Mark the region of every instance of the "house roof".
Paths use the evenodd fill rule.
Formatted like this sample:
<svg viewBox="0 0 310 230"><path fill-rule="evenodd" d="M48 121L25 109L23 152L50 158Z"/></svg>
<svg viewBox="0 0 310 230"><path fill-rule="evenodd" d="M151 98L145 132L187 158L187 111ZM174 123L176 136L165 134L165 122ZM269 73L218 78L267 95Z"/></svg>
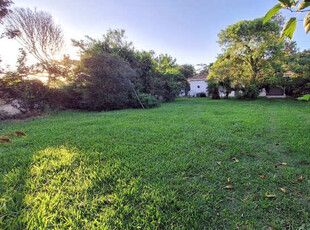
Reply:
<svg viewBox="0 0 310 230"><path fill-rule="evenodd" d="M194 80L206 80L206 79L208 75L209 74L205 74L201 75L198 75L191 78L188 78L189 81Z"/></svg>
<svg viewBox="0 0 310 230"><path fill-rule="evenodd" d="M284 75L289 76L293 75L294 73L292 71L288 71L284 73Z"/></svg>

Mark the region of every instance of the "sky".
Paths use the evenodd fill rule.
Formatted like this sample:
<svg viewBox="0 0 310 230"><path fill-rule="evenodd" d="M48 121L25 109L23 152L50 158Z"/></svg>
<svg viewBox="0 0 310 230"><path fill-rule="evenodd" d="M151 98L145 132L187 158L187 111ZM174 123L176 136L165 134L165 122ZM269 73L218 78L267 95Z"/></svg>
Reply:
<svg viewBox="0 0 310 230"><path fill-rule="evenodd" d="M64 32L66 40L66 48L65 52L76 58L77 51L71 46L70 39L82 39L86 35L96 38L100 38L109 29L125 29L128 40L133 42L134 46L139 50L154 50L157 54L166 53L176 58L179 64L191 64L196 65L202 63L210 63L215 61L218 54L222 52L218 42L218 33L229 25L233 24L241 20L249 20L264 16L268 10L278 3L276 0L166 0L54 0L13 0L15 7L28 7L34 9L43 10L51 13L56 23L60 25ZM15 66L19 44L14 40L0 39L0 56L3 61L1 66L8 65ZM301 50L310 48L310 34L306 35L301 22L299 22L293 39ZM283 15L287 18L294 15L286 11Z"/></svg>

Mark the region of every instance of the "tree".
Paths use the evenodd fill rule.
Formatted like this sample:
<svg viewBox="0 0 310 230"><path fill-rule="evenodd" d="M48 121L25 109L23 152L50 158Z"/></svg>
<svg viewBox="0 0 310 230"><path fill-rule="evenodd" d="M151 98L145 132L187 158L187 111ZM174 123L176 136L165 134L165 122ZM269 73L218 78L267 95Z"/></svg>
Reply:
<svg viewBox="0 0 310 230"><path fill-rule="evenodd" d="M185 95L187 95L190 90L190 86L188 80L189 78L193 77L196 73L195 69L193 65L186 64L184 65L179 66L179 70L182 75L185 76L181 80L183 87L185 90Z"/></svg>
<svg viewBox="0 0 310 230"><path fill-rule="evenodd" d="M218 59L211 68L211 76L218 78L229 78L234 86L242 91L242 96L245 97L255 98L259 95L259 90L265 86L271 78L281 75L281 64L280 60L282 52L283 45L282 43L278 43L276 38L280 32L280 26L272 20L263 26L263 19L256 19L251 21L242 21L227 27L226 29L221 31L219 35L219 43L223 48L224 52Z"/></svg>
<svg viewBox="0 0 310 230"><path fill-rule="evenodd" d="M238 81L234 81L238 72L238 68L237 70L236 67L237 65L231 61L229 56L221 55L220 54L216 62L212 65L212 69L211 73L207 78L209 81L215 84L213 88L211 87L212 90L216 85L221 86L221 91L225 94L225 98L227 99L229 95L234 89L232 86L233 84L238 85Z"/></svg>
<svg viewBox="0 0 310 230"><path fill-rule="evenodd" d="M268 11L264 18L264 24L266 23L276 14L282 9L284 9L288 10L293 13L306 13L303 22L306 34L308 34L310 30L310 0L277 0L281 3L278 4ZM281 39L282 41L285 37L291 39L292 39L295 30L297 25L297 18L295 17L291 17L286 23L283 28L281 35Z"/></svg>
<svg viewBox="0 0 310 230"><path fill-rule="evenodd" d="M310 50L305 50L301 52L299 52L294 55L288 60L287 69L291 71L293 73L292 74L286 83L286 87L289 94L293 96L301 96L306 94L310 94Z"/></svg>
<svg viewBox="0 0 310 230"><path fill-rule="evenodd" d="M137 72L137 73L133 79L131 79L135 86L136 90L142 93L150 94L154 94L154 76L155 78L154 70L155 72L154 63L155 63L152 51L148 52L144 51L136 51L133 46L132 42L126 41L125 30L108 30L108 32L104 35L102 39L94 39L87 36L85 40L72 40L74 46L79 47L82 52L89 51L97 53L106 52L104 53L115 54L121 58Z"/></svg>
<svg viewBox="0 0 310 230"><path fill-rule="evenodd" d="M0 0L0 23L2 23L2 19L10 12L9 7L14 3L10 0Z"/></svg>
<svg viewBox="0 0 310 230"><path fill-rule="evenodd" d="M81 93L82 100L80 104L83 109L94 110L98 111L103 110L108 110L121 109L130 107L130 99L131 101L134 87L130 80L136 75L134 70L118 56L114 54L103 53L86 53L81 57L81 61L77 78L78 89Z"/></svg>
<svg viewBox="0 0 310 230"><path fill-rule="evenodd" d="M101 53L117 55L137 73L129 80L132 82L137 93L150 94L162 98L167 101L172 101L180 93L181 89L184 89L188 83L185 75L192 75L188 71L188 67L181 67L177 64L175 59L168 55L160 55L156 58L153 51L145 52L147 51L136 51L132 43L127 41L126 39L124 30L110 30L104 35L102 39L94 39L87 36L85 40L73 40L73 45L80 48L82 54L87 53L99 54Z"/></svg>
<svg viewBox="0 0 310 230"><path fill-rule="evenodd" d="M60 27L54 23L52 16L48 13L43 11L32 10L28 8L16 8L4 19L6 30L6 35L12 38L16 38L17 40L23 47L26 50L37 59L42 67L42 69L48 73L48 85L59 77L57 68L56 57L60 52L64 45L63 33Z"/></svg>
<svg viewBox="0 0 310 230"><path fill-rule="evenodd" d="M199 66L198 73L200 75L208 75L210 73L210 69L213 64L214 63L209 63L211 64L200 64L196 65Z"/></svg>
<svg viewBox="0 0 310 230"><path fill-rule="evenodd" d="M179 95L182 89L186 88L185 82L187 82L186 78L185 77L181 72L178 65L177 65L176 61L177 60L166 54L161 54L163 55L159 55L156 59L156 76L157 74L155 81L155 94L161 97L166 101L172 101L176 98L175 97Z"/></svg>

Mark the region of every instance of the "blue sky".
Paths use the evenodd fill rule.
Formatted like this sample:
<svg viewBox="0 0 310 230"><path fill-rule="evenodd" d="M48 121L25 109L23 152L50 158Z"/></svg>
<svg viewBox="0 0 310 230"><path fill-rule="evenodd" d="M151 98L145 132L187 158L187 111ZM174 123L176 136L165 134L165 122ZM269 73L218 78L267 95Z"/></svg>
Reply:
<svg viewBox="0 0 310 230"><path fill-rule="evenodd" d="M163 0L49 0L14 0L15 6L35 8L50 12L53 16L56 22L62 26L67 40L67 52L74 54L75 52L70 46L70 38L81 39L85 35L90 35L91 37L98 38L109 29L125 29L128 39L133 42L136 48L140 50L154 50L157 54L162 53L167 53L175 57L180 64L190 64L209 63L214 61L221 49L217 43L217 34L228 26L241 20L248 20L263 16L272 7L278 3L276 0ZM16 41L8 41L4 38L0 42L0 53L4 63L14 65L17 53L17 45ZM294 37L300 49L308 49L310 44L310 35L306 35L300 22ZM292 14L284 13L287 17Z"/></svg>

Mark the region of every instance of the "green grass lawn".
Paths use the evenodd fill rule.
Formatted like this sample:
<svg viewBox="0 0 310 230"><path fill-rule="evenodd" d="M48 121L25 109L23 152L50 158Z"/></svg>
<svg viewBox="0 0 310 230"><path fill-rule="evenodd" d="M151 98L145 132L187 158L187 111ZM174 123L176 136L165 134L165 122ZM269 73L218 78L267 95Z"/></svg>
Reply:
<svg viewBox="0 0 310 230"><path fill-rule="evenodd" d="M172 103L164 104L159 108L147 110L128 110L96 113L92 112L60 112L30 121L13 121L0 123L0 134L22 131L29 135L25 138L14 137L12 144L0 144L0 229L52 229L159 229L310 229L310 104L290 100L272 100L262 99L255 101L198 99L179 99ZM272 198L266 197L265 192L276 196ZM224 189L228 185L233 185L234 189ZM277 163L288 163L276 167ZM302 182L295 181L302 176ZM285 194L281 188L287 189Z"/></svg>

